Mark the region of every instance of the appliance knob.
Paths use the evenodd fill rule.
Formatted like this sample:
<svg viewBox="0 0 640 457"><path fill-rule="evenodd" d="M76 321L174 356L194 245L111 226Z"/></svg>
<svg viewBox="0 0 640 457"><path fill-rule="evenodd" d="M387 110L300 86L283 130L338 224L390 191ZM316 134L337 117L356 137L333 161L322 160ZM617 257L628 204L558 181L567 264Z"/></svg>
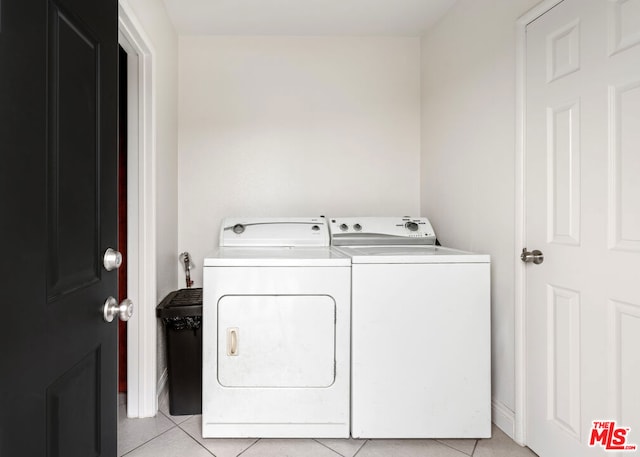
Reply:
<svg viewBox="0 0 640 457"><path fill-rule="evenodd" d="M414 222L410 221L405 223L405 226L408 230L416 232L419 228L418 224Z"/></svg>
<svg viewBox="0 0 640 457"><path fill-rule="evenodd" d="M233 232L237 234L242 234L245 230L245 226L241 224L237 224L233 226Z"/></svg>
<svg viewBox="0 0 640 457"><path fill-rule="evenodd" d="M361 231L362 229L361 225L357 223L353 225L353 227L355 231Z"/></svg>
<svg viewBox="0 0 640 457"><path fill-rule="evenodd" d="M343 223L344 224L340 224L339 229L343 231L347 231L348 229L348 225Z"/></svg>
<svg viewBox="0 0 640 457"><path fill-rule="evenodd" d="M320 227L317 225L313 225L312 227L312 231L316 231L316 232L320 230Z"/></svg>

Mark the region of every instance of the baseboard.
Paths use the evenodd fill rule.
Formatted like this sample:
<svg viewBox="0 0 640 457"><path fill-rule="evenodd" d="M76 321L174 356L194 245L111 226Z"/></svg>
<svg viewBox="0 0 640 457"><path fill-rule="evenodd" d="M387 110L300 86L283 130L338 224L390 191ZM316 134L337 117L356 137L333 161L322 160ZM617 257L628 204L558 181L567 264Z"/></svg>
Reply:
<svg viewBox="0 0 640 457"><path fill-rule="evenodd" d="M512 410L502 403L496 400L492 400L492 422L512 439L515 439L515 414Z"/></svg>

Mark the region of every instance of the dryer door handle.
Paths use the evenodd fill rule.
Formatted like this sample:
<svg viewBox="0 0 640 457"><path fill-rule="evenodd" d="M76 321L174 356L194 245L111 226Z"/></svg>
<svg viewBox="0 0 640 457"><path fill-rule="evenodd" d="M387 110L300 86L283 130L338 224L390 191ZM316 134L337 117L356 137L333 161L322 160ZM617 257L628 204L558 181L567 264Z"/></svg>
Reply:
<svg viewBox="0 0 640 457"><path fill-rule="evenodd" d="M239 332L237 327L232 328L227 328L227 356L238 356L238 345L239 343L238 338Z"/></svg>

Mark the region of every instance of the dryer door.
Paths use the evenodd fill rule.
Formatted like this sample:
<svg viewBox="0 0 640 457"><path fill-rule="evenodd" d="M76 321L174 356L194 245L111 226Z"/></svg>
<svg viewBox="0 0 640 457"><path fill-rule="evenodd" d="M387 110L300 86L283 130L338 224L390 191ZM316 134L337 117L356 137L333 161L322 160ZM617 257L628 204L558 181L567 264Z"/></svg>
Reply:
<svg viewBox="0 0 640 457"><path fill-rule="evenodd" d="M336 306L332 297L325 295L228 295L220 298L218 305L218 382L225 387L263 388L268 387L327 387L334 383L335 375L335 338Z"/></svg>

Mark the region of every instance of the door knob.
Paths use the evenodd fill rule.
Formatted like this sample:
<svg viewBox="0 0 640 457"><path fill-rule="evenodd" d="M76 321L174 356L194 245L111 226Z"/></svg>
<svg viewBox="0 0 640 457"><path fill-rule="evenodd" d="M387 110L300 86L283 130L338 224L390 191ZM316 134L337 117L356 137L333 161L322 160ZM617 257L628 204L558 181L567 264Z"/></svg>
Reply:
<svg viewBox="0 0 640 457"><path fill-rule="evenodd" d="M527 251L527 248L523 248L522 252L520 257L522 261L527 263L532 262L535 264L539 264L543 263L544 259L544 254L539 250Z"/></svg>
<svg viewBox="0 0 640 457"><path fill-rule="evenodd" d="M103 309L103 315L105 322L112 322L116 314L121 321L128 321L131 316L132 316L134 307L133 302L129 299L124 299L119 305L115 298L110 296L105 302Z"/></svg>
<svg viewBox="0 0 640 457"><path fill-rule="evenodd" d="M104 254L103 260L103 264L106 271L112 271L113 269L117 269L121 266L122 262L122 254L118 251L108 247Z"/></svg>

